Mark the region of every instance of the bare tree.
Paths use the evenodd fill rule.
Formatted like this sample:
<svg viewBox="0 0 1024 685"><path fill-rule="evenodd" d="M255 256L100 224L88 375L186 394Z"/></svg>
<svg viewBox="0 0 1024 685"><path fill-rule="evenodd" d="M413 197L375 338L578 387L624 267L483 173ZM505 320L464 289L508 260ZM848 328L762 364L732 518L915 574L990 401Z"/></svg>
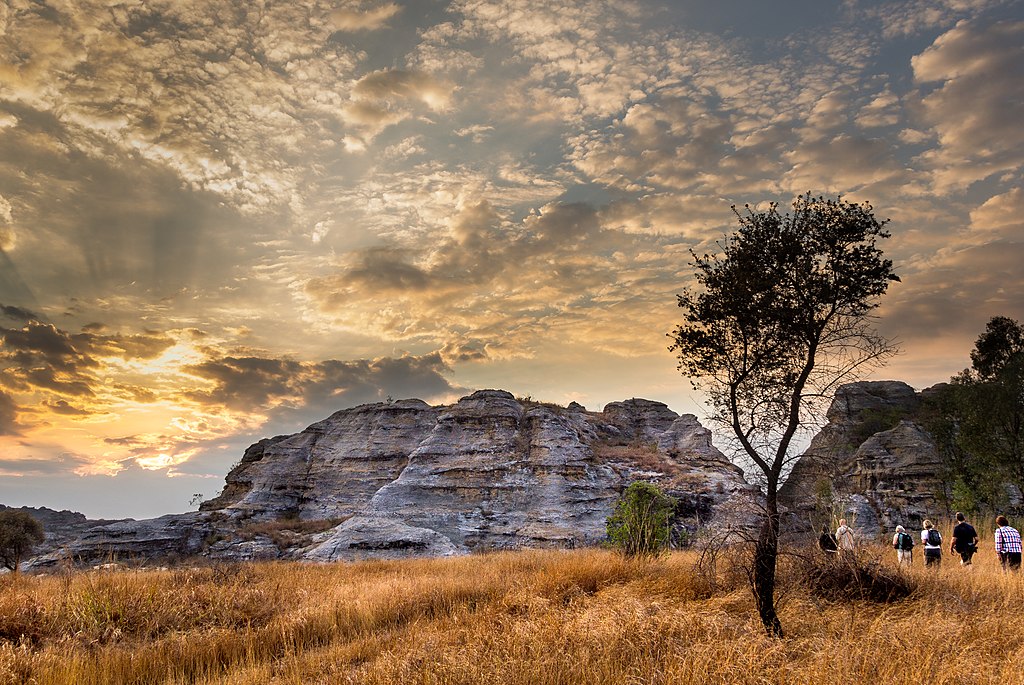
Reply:
<svg viewBox="0 0 1024 685"><path fill-rule="evenodd" d="M800 433L822 412L837 387L896 354L896 345L873 330L871 313L892 280L899 280L875 242L889 236L868 205L807 195L794 200L792 213L780 214L774 202L764 211L734 209L740 228L720 242L721 254L694 256L697 288L677 296L685 321L671 333L681 372L708 397L710 420L734 440L735 451L745 456L763 477L764 513L754 550L753 588L761 621L770 634L781 636L782 628L775 609L775 583L780 525L777 490Z"/></svg>

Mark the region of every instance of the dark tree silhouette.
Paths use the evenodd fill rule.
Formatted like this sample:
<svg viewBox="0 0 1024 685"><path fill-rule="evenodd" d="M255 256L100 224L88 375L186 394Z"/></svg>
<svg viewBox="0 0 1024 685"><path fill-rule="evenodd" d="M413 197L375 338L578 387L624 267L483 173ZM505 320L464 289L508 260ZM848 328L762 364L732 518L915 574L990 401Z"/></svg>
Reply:
<svg viewBox="0 0 1024 685"><path fill-rule="evenodd" d="M949 429L946 433L954 438L949 453L962 458L951 462L955 477L962 481L971 495L970 499L993 508L1005 505L1005 483L1009 481L1024 489L1024 326L1009 317L997 316L989 321L984 332L977 339L971 354L972 366L954 377L948 389L944 420Z"/></svg>
<svg viewBox="0 0 1024 685"><path fill-rule="evenodd" d="M754 550L753 588L761 621L770 634L782 636L774 595L780 525L777 496L780 480L798 434L821 416L836 387L896 354L894 343L873 331L871 313L892 280L899 280L875 242L889 236L868 205L807 195L796 198L792 213L780 214L774 202L764 211L733 209L740 227L720 244L721 254L699 256L693 253L697 287L677 297L685 321L671 333L681 372L707 396L711 421L733 438L735 451L749 459L763 477L764 515Z"/></svg>
<svg viewBox="0 0 1024 685"><path fill-rule="evenodd" d="M0 562L5 567L16 573L21 560L28 554L35 545L43 541L45 537L42 525L27 512L10 509L0 511Z"/></svg>

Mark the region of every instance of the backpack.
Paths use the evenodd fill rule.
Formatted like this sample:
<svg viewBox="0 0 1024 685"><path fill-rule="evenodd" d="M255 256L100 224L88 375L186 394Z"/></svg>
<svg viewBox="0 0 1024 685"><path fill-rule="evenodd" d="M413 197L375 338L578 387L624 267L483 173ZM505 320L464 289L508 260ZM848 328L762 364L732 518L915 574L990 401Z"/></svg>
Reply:
<svg viewBox="0 0 1024 685"><path fill-rule="evenodd" d="M897 539L893 546L896 549L907 551L908 550L912 550L914 546L914 542L912 536L906 533L897 533Z"/></svg>
<svg viewBox="0 0 1024 685"><path fill-rule="evenodd" d="M942 542L941 536L937 529L932 528L928 530L927 539L927 544L931 546L936 547L941 546Z"/></svg>

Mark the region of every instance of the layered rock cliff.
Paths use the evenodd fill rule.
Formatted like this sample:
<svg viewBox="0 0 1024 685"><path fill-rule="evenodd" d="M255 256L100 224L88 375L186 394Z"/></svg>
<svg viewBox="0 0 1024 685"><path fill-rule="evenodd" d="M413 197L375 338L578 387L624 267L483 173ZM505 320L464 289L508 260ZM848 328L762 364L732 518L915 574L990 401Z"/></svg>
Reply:
<svg viewBox="0 0 1024 685"><path fill-rule="evenodd" d="M655 481L681 501L676 513L677 535L684 538L703 525L722 527L749 522L755 489L744 481L741 471L711 444L711 434L691 415L680 416L661 403L638 399L609 404L602 412L589 412L575 403L567 408L521 400L504 391L484 389L449 406L433 407L416 399L373 404L342 410L294 435L269 438L252 445L227 476L223 492L196 512L93 528L73 543L38 560L52 564L63 554L85 561L127 555L141 560L174 554L236 559L295 558L323 561L369 557L458 554L481 549L589 545L604 540L606 519L623 488L636 479Z"/></svg>
<svg viewBox="0 0 1024 685"><path fill-rule="evenodd" d="M947 513L947 486L942 477L943 464L934 440L913 419L922 399L910 386L898 381L855 382L840 387L827 413L828 422L812 441L808 449L797 462L780 492L780 499L798 528L820 525L837 516L845 516L864 532L891 531L897 524L919 529L923 520Z"/></svg>

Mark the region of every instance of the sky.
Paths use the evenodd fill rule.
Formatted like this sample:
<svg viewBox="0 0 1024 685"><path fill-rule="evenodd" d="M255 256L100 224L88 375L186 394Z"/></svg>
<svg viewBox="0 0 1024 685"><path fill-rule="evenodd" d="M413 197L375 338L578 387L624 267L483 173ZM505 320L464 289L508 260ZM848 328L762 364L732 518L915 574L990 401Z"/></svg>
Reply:
<svg viewBox="0 0 1024 685"><path fill-rule="evenodd" d="M287 0L2 0L0 21L0 503L78 510L91 517L147 517L188 510L193 493L212 498L247 445L265 436L293 433L343 407L409 397L445 404L478 388L503 388L519 396L595 409L632 396L664 401L677 412L704 413L703 401L677 371L667 335L680 320L675 295L692 283L691 249L703 253L736 225L731 205L787 205L802 192L870 202L893 234L882 246L900 276L878 308L878 329L899 341L902 353L872 378L897 378L924 389L969 366L969 349L992 315L1024 319L1024 9L1021 2L993 0L598 1L594 0Z"/></svg>

